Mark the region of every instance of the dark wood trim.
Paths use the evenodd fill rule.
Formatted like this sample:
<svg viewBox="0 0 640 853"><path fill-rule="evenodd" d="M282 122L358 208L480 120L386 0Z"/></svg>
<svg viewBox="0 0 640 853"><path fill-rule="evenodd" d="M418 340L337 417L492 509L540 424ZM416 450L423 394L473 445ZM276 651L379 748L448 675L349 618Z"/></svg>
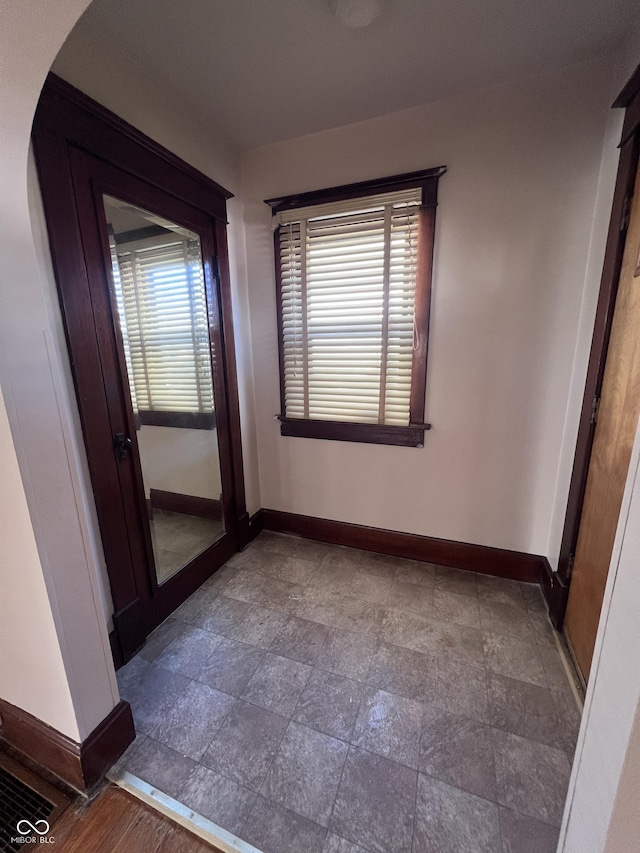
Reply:
<svg viewBox="0 0 640 853"><path fill-rule="evenodd" d="M421 423L425 416L426 380L430 311L433 264L435 241L435 224L436 210L435 206L427 207L423 206L419 215L418 238L418 249L414 313L415 317L415 334L417 338L413 351L410 396L410 419L412 423Z"/></svg>
<svg viewBox="0 0 640 853"><path fill-rule="evenodd" d="M109 639L114 666L117 671L120 668L124 665L124 659L120 643L118 634L115 630L111 630L109 634Z"/></svg>
<svg viewBox="0 0 640 853"><path fill-rule="evenodd" d="M261 524L266 530L297 535L310 539L425 562L483 573L530 583L540 583L543 577L545 557L497 548L389 530L267 509L263 509L255 517L256 528Z"/></svg>
<svg viewBox="0 0 640 853"><path fill-rule="evenodd" d="M249 541L247 544L255 539L261 533L264 528L264 509L260 509L250 517L249 524Z"/></svg>
<svg viewBox="0 0 640 853"><path fill-rule="evenodd" d="M551 566L545 557L541 585L543 594L547 603L550 619L554 627L557 631L561 631L567 604L569 585L564 579L559 572L553 572Z"/></svg>
<svg viewBox="0 0 640 853"><path fill-rule="evenodd" d="M420 448L424 446L424 432L432 427L428 424L414 425L406 427L380 424L358 423L348 422L296 419L279 416L281 427L281 435L308 438L400 446Z"/></svg>
<svg viewBox="0 0 640 853"><path fill-rule="evenodd" d="M414 186L423 186L423 205L436 204L432 189L437 188L437 181L446 172L447 166L442 166L429 169L334 187L265 200L266 204L270 206L274 214L284 210L354 198L385 192L390 192Z"/></svg>
<svg viewBox="0 0 640 853"><path fill-rule="evenodd" d="M220 500L150 488L150 500L152 508L210 519L219 519L223 518L222 507Z"/></svg>
<svg viewBox="0 0 640 853"><path fill-rule="evenodd" d="M558 565L557 578L552 578L543 588L549 605L552 622L559 631L562 627L570 586L572 562L576 548L595 428L592 415L594 402L600 398L626 237L626 212L629 208L639 161L640 133L636 127L635 133L626 137L622 144L610 220L584 393L577 437ZM640 105L640 71L637 70L613 106L627 106Z"/></svg>
<svg viewBox="0 0 640 853"><path fill-rule="evenodd" d="M101 782L107 771L136 737L130 705L122 700L82 743L78 743L25 711L0 699L0 738L7 744L82 794L88 794Z"/></svg>
<svg viewBox="0 0 640 853"><path fill-rule="evenodd" d="M142 425L162 427L169 427L185 429L214 430L216 427L216 417L214 412L179 412L140 410L136 413L139 423Z"/></svg>
<svg viewBox="0 0 640 853"><path fill-rule="evenodd" d="M184 177L189 178L189 190L197 195L204 209L226 221L226 209L225 200L232 198L233 194L164 147L97 102L75 87L53 73L49 73L45 82L38 107L36 120L55 132L72 133L71 142L120 166L119 159L133 173L144 177L150 168L153 175L160 178L157 185L168 191L172 190L174 176L180 175L180 184L184 183ZM177 194L182 197L180 189Z"/></svg>
<svg viewBox="0 0 640 853"><path fill-rule="evenodd" d="M612 107L626 109L622 133L622 144L632 135L636 132L640 123L640 65L638 65L633 73L614 102Z"/></svg>

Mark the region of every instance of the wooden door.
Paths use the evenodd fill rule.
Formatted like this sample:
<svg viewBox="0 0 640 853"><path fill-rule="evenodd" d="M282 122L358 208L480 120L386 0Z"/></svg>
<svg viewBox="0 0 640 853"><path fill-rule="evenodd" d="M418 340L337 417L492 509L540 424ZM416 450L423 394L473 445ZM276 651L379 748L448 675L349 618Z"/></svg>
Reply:
<svg viewBox="0 0 640 853"><path fill-rule="evenodd" d="M43 91L34 125L33 137L59 294L113 602L112 648L116 666L133 655L148 634L247 541L249 525L245 501L239 411L225 223L228 192L64 82L51 78Z"/></svg>
<svg viewBox="0 0 640 853"><path fill-rule="evenodd" d="M583 505L565 621L566 634L584 679L588 678L611 556L640 409L640 168L637 174L612 326Z"/></svg>

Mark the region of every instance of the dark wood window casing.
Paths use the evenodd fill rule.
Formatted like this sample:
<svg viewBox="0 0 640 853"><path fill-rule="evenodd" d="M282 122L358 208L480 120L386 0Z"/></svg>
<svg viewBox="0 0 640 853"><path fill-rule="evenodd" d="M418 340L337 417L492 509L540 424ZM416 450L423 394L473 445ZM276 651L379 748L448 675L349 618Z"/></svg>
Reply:
<svg viewBox="0 0 640 853"><path fill-rule="evenodd" d="M274 230L274 242L277 300L281 407L279 417L282 436L288 436L414 447L423 447L424 433L430 426L425 420L426 373L430 306L438 183L439 179L446 171L446 166L431 169L290 196L266 200L274 216L285 211L418 188L421 192L418 223L417 255L415 287L414 332L409 409L409 423L405 425L318 419L310 417L286 417L282 285L279 227Z"/></svg>

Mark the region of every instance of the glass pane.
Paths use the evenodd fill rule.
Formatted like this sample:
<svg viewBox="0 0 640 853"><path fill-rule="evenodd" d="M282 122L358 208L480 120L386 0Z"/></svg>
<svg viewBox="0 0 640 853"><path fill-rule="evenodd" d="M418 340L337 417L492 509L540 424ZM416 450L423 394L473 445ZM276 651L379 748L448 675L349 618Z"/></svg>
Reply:
<svg viewBox="0 0 640 853"><path fill-rule="evenodd" d="M114 285L134 416L158 583L162 583L220 537L224 531L221 494L221 482L206 303L200 239L195 233L146 211L105 195L104 204L109 232Z"/></svg>

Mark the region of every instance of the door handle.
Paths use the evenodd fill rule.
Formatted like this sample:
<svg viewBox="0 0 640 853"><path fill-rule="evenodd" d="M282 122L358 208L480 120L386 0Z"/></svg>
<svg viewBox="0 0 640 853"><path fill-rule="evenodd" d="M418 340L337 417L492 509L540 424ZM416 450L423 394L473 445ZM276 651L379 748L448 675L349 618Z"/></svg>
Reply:
<svg viewBox="0 0 640 853"><path fill-rule="evenodd" d="M124 433L116 433L114 437L114 447L117 458L124 461L130 454L133 446L131 438Z"/></svg>

